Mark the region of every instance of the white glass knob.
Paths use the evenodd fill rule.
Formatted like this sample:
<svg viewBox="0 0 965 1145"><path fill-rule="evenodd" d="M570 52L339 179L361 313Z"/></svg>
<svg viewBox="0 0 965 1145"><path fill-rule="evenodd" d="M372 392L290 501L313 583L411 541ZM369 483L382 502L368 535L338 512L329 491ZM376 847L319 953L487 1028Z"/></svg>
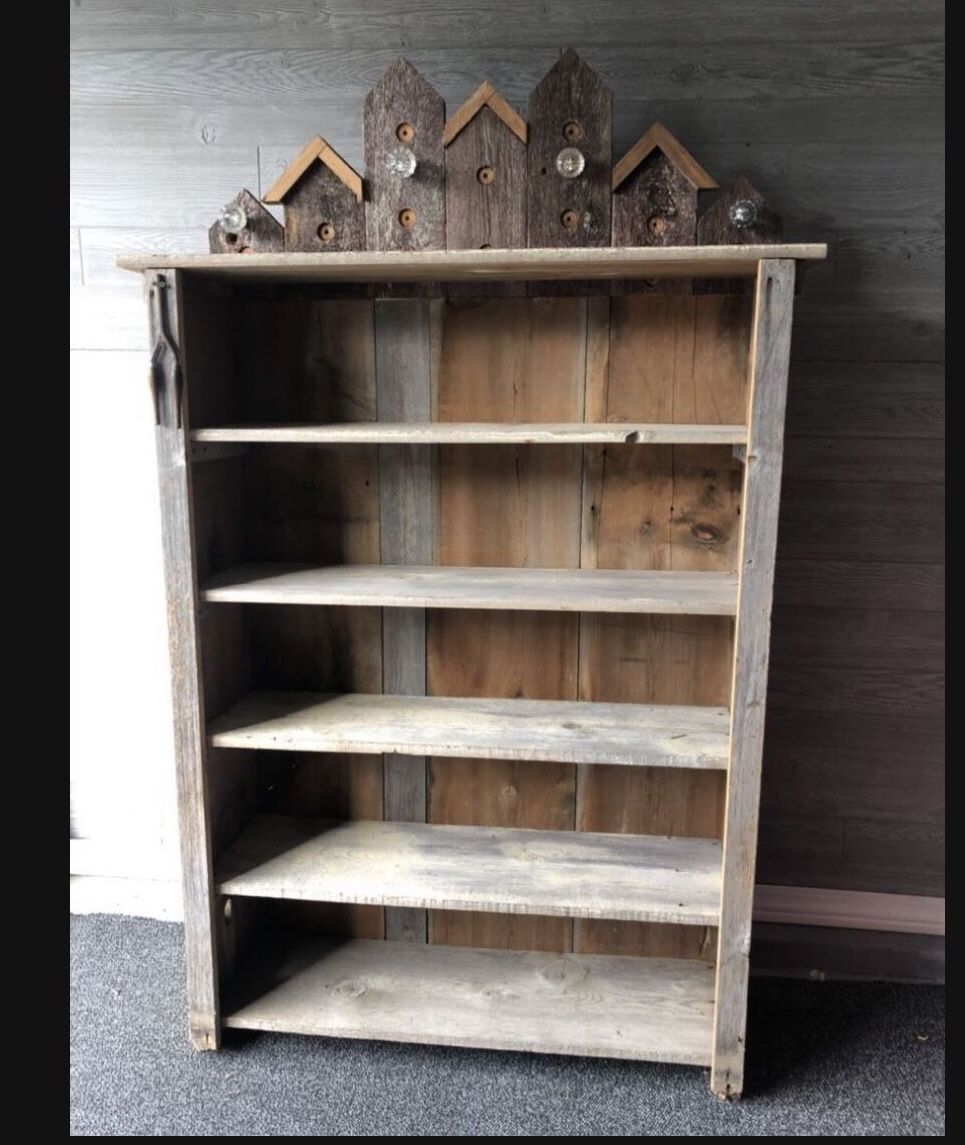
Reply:
<svg viewBox="0 0 965 1145"><path fill-rule="evenodd" d="M741 199L732 204L729 213L732 224L739 229L745 229L754 225L758 217L758 207L751 199Z"/></svg>
<svg viewBox="0 0 965 1145"><path fill-rule="evenodd" d="M221 209L220 222L225 232L229 234L238 234L246 227L248 220L247 213L242 205L235 201L231 201Z"/></svg>
<svg viewBox="0 0 965 1145"><path fill-rule="evenodd" d="M415 173L417 166L417 159L412 149L405 147L396 147L386 155L386 168L390 173L403 179L409 178Z"/></svg>
<svg viewBox="0 0 965 1145"><path fill-rule="evenodd" d="M558 153L555 163L557 172L564 177L572 179L578 177L585 170L585 157L579 149L574 147L568 147L563 149Z"/></svg>

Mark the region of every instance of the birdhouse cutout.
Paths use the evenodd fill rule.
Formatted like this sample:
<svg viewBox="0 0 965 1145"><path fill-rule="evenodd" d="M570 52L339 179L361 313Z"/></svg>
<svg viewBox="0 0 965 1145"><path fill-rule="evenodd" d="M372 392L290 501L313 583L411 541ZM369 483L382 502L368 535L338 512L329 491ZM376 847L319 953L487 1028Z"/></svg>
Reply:
<svg viewBox="0 0 965 1145"><path fill-rule="evenodd" d="M745 177L739 177L733 185L723 192L702 216L698 224L697 236L699 245L736 245L776 243L781 241L783 230L780 217L771 209L764 198Z"/></svg>
<svg viewBox="0 0 965 1145"><path fill-rule="evenodd" d="M370 199L366 206L366 232L369 250L420 250L445 249L445 164L443 146L445 107L443 99L409 62L401 58L390 65L365 99L363 115L366 173Z"/></svg>
<svg viewBox="0 0 965 1145"><path fill-rule="evenodd" d="M661 123L656 123L638 140L615 166L612 173L613 207L613 244L621 246L670 246L693 245L696 239L698 191L717 188L716 182L676 138Z"/></svg>
<svg viewBox="0 0 965 1145"><path fill-rule="evenodd" d="M533 247L582 247L607 246L610 242L610 168L612 161L612 96L595 71L572 49L568 49L534 89L529 98L528 195L528 246Z"/></svg>
<svg viewBox="0 0 965 1145"><path fill-rule="evenodd" d="M446 235L448 249L517 248L526 247L526 156L527 124L490 83L484 82L446 123L443 135L446 164Z"/></svg>
<svg viewBox="0 0 965 1145"><path fill-rule="evenodd" d="M284 229L281 225L248 190L243 190L223 208L220 217L209 227L209 251L218 254L224 253L281 252L285 249Z"/></svg>
<svg viewBox="0 0 965 1145"><path fill-rule="evenodd" d="M362 178L325 140L317 136L306 144L264 196L264 203L285 205L285 249L289 251L340 251L365 249L363 194Z"/></svg>

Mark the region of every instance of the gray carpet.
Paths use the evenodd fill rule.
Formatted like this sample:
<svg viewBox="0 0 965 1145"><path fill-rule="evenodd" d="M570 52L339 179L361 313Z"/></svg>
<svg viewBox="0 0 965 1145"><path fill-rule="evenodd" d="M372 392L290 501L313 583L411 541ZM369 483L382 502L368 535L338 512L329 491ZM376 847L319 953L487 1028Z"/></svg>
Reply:
<svg viewBox="0 0 965 1145"><path fill-rule="evenodd" d="M749 1026L749 1093L741 1103L722 1104L709 1095L706 1070L621 1062L237 1033L221 1053L195 1054L186 1046L181 929L171 924L97 916L71 920L71 1135L755 1135L943 1135L944 994L940 988L764 979L753 980Z"/></svg>

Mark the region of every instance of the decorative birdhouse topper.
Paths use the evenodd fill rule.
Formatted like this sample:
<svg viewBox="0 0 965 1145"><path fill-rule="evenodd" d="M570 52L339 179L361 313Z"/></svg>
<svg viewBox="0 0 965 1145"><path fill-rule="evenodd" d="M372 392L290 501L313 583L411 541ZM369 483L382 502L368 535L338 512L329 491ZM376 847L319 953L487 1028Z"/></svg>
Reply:
<svg viewBox="0 0 965 1145"><path fill-rule="evenodd" d="M444 130L446 193L446 242L449 249L521 248L526 246L526 162L527 124L488 81L480 85L447 121Z"/></svg>
<svg viewBox="0 0 965 1145"><path fill-rule="evenodd" d="M361 176L319 135L305 145L264 196L264 203L285 205L286 250L352 250L364 245L363 185Z"/></svg>
<svg viewBox="0 0 965 1145"><path fill-rule="evenodd" d="M220 216L209 228L209 249L213 253L282 252L285 248L284 228L248 190L244 189L230 202L223 207Z"/></svg>
<svg viewBox="0 0 965 1145"><path fill-rule="evenodd" d="M615 242L620 245L643 246L665 246L692 245L696 240L697 200L698 191L716 189L716 182L678 140L661 123L655 123L627 152L613 168L612 179Z"/></svg>

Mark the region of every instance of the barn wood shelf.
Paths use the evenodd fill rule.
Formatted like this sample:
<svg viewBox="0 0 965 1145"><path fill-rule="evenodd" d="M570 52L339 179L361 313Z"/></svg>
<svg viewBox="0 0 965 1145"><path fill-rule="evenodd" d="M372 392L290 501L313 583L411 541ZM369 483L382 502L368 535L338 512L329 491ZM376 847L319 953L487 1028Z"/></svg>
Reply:
<svg viewBox="0 0 965 1145"><path fill-rule="evenodd" d="M296 444L407 444L412 445L467 444L512 445L516 444L585 445L658 444L711 444L742 445L747 441L746 427L737 425L683 424L672 423L641 425L610 424L414 423L406 424L360 423L351 425L266 425L209 427L192 431L191 440L198 443L252 444L257 443Z"/></svg>
<svg viewBox="0 0 965 1145"><path fill-rule="evenodd" d="M348 566L324 568L280 565L244 565L214 576L201 587L202 599L209 602L263 604L325 605L413 608L483 609L707 615L735 615L737 600L737 576L731 573L585 569L581 570L396 566Z"/></svg>
<svg viewBox="0 0 965 1145"><path fill-rule="evenodd" d="M209 725L209 743L215 748L474 758L721 769L727 767L729 715L725 709L572 701L373 695L330 695L277 693L251 693Z"/></svg>
<svg viewBox="0 0 965 1145"><path fill-rule="evenodd" d="M176 729L190 1035L196 1048L217 1049L226 1027L708 1064L715 1094L742 1092L751 919L788 358L797 265L825 258L824 244L783 244L780 218L745 178L701 208L699 193L717 190L712 176L658 123L613 166L611 94L576 52L565 51L532 93L527 123L486 83L447 122L442 99L406 61L393 63L365 101L365 179L319 136L310 140L264 198L285 208L283 226L246 190L209 230L212 255L122 257L147 279ZM586 159L572 179L560 164L567 143Z"/></svg>

